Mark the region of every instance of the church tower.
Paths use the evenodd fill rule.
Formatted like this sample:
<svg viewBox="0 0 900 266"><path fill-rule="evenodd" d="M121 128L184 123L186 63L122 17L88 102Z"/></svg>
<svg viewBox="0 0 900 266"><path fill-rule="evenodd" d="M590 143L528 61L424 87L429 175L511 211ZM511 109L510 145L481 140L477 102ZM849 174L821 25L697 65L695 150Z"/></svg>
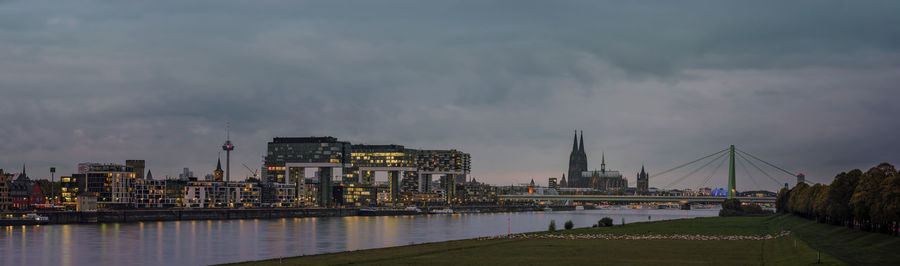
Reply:
<svg viewBox="0 0 900 266"><path fill-rule="evenodd" d="M585 187L587 184L586 179L582 177L582 172L588 171L586 154L584 150L583 131L582 132L581 140L579 145L578 133L576 130L572 151L570 155L568 173L569 177L567 187Z"/></svg>
<svg viewBox="0 0 900 266"><path fill-rule="evenodd" d="M217 166L215 170L214 171L214 178L212 181L220 182L224 180L223 179L224 172L221 168L221 161L219 158L217 161Z"/></svg>
<svg viewBox="0 0 900 266"><path fill-rule="evenodd" d="M648 194L649 190L649 174L645 172L644 166L642 164L642 167L641 172L637 174L637 179L636 194L643 195Z"/></svg>

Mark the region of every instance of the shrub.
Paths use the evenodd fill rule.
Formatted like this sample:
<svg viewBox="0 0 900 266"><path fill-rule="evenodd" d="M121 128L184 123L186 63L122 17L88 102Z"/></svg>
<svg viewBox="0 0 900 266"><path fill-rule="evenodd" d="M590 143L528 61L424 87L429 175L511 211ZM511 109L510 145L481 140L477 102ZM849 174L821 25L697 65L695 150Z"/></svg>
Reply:
<svg viewBox="0 0 900 266"><path fill-rule="evenodd" d="M721 217L738 216L742 216L742 213L738 211L731 209L726 209L724 208L720 210L719 215Z"/></svg>
<svg viewBox="0 0 900 266"><path fill-rule="evenodd" d="M774 213L770 210L763 210L760 206L753 204L749 205L743 206L743 212L748 215L766 215Z"/></svg>
<svg viewBox="0 0 900 266"><path fill-rule="evenodd" d="M598 221L598 226L603 227L609 226L613 226L613 220L609 217L603 217L602 219Z"/></svg>
<svg viewBox="0 0 900 266"><path fill-rule="evenodd" d="M723 202L722 207L718 215L723 217L730 216L755 216L772 214L772 211L764 210L757 205L752 204L743 206L739 200L735 199L728 199Z"/></svg>
<svg viewBox="0 0 900 266"><path fill-rule="evenodd" d="M552 231L551 232L556 230L555 220L551 220L551 221L549 225L548 231Z"/></svg>
<svg viewBox="0 0 900 266"><path fill-rule="evenodd" d="M572 229L574 226L573 222L570 220L568 221L564 224L565 229L568 230Z"/></svg>

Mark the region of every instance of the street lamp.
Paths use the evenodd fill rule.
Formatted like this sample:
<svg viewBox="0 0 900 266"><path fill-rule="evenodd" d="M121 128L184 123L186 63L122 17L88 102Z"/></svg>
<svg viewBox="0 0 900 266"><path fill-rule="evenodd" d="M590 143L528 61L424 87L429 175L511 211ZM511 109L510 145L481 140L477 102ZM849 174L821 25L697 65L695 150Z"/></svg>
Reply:
<svg viewBox="0 0 900 266"><path fill-rule="evenodd" d="M54 167L50 167L51 177L50 189L51 195L51 206L55 206L53 204L53 200L55 196L54 183L55 177L54 179L55 175L56 168Z"/></svg>

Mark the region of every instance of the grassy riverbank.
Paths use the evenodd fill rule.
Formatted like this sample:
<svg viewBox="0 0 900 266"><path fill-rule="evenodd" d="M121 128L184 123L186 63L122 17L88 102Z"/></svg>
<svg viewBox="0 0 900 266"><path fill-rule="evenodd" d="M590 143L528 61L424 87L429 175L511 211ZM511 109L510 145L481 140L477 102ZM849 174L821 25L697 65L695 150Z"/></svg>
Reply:
<svg viewBox="0 0 900 266"><path fill-rule="evenodd" d="M489 264L524 264L528 265L563 264L653 264L754 265L769 264L792 265L810 264L816 261L816 248L822 249L822 262L827 265L857 264L888 264L899 259L895 251L900 249L896 238L828 226L792 216L783 215L764 217L718 217L639 223L607 228L586 228L563 231L538 233L529 238L472 239L358 251L336 253L241 263L245 265L324 265L347 264L403 265L468 264L482 265ZM617 235L622 236L661 235L752 236L775 235L789 228L794 233L790 236L761 240L676 240L666 239L644 240L550 239L538 237L546 234L567 235Z"/></svg>

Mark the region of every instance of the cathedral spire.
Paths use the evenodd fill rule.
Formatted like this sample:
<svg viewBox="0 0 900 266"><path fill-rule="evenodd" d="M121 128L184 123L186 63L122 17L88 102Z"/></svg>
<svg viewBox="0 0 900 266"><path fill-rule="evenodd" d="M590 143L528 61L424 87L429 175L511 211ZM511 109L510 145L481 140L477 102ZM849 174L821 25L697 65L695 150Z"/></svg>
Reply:
<svg viewBox="0 0 900 266"><path fill-rule="evenodd" d="M583 131L581 131L581 135L579 149L579 153L581 154L585 154L584 145L583 135Z"/></svg>
<svg viewBox="0 0 900 266"><path fill-rule="evenodd" d="M601 171L604 172L605 172L605 153L602 153L601 162Z"/></svg>
<svg viewBox="0 0 900 266"><path fill-rule="evenodd" d="M575 134L574 138L573 143L572 153L577 153L578 149L578 134L577 130L575 130Z"/></svg>

